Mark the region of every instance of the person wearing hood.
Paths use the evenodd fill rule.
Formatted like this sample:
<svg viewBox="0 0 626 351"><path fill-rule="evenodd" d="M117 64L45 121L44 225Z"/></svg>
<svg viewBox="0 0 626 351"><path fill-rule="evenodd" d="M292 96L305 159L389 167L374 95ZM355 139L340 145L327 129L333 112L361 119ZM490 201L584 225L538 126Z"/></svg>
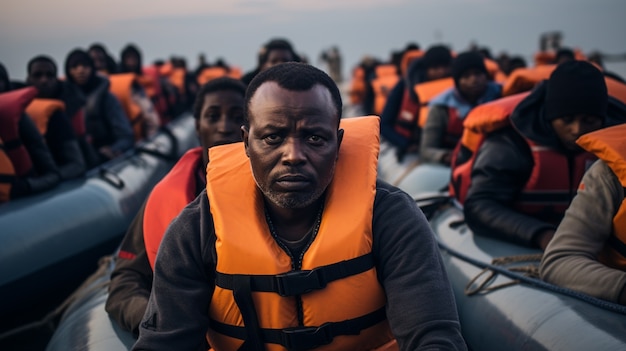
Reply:
<svg viewBox="0 0 626 351"><path fill-rule="evenodd" d="M77 100L76 94L70 94L65 86L57 77L57 65L52 59L46 56L37 56L29 61L27 67L27 84L34 86L38 91L37 97L28 107L26 111L37 123L58 167L63 180L75 178L82 176L86 170L85 158L83 156L68 113L77 113L79 103L72 103Z"/></svg>
<svg viewBox="0 0 626 351"><path fill-rule="evenodd" d="M91 144L97 151L101 163L116 157L133 146L134 142L133 131L128 118L124 112L118 100L109 90L109 81L105 78L98 76L92 59L86 52L80 49L74 49L67 57L65 64L65 73L70 86L83 95L86 101L85 112L85 124L86 132L91 140Z"/></svg>
<svg viewBox="0 0 626 351"><path fill-rule="evenodd" d="M452 76L454 80L455 86L444 92L431 101L428 116L422 132L420 148L420 158L422 162L439 163L450 165L452 152L461 136L463 129L463 122L465 118L473 108L481 104L500 98L502 89L499 84L489 81L489 76L485 65L483 56L477 52L466 52L457 56L452 63Z"/></svg>
<svg viewBox="0 0 626 351"><path fill-rule="evenodd" d="M413 88L416 84L443 78L450 76L450 69L452 61L451 51L443 45L436 45L429 48L422 58L418 58L410 64L404 77L400 79L389 95L381 116L381 136L396 147L400 155L406 152L418 151L420 132L418 126L418 121L420 106L419 98Z"/></svg>
<svg viewBox="0 0 626 351"><path fill-rule="evenodd" d="M259 73L275 65L286 62L301 62L301 57L297 54L292 45L287 39L279 38L274 38L264 45L258 53L258 66L253 70L244 74L241 80L245 85L249 84L254 77Z"/></svg>
<svg viewBox="0 0 626 351"><path fill-rule="evenodd" d="M623 123L626 118L626 106L609 97L603 75L595 66L583 61L570 61L559 65L547 82L542 83L515 108L510 118L511 126L489 134L478 151L471 173L471 183L464 206L465 221L476 234L488 236L528 246L546 248L572 199L585 171L596 160L594 155L581 149L575 142L580 136L612 124Z"/></svg>
<svg viewBox="0 0 626 351"><path fill-rule="evenodd" d="M88 48L88 53L93 60L96 70L100 74L105 75L113 74L117 73L118 69L114 59L110 55L106 49L103 45L98 43L94 43Z"/></svg>

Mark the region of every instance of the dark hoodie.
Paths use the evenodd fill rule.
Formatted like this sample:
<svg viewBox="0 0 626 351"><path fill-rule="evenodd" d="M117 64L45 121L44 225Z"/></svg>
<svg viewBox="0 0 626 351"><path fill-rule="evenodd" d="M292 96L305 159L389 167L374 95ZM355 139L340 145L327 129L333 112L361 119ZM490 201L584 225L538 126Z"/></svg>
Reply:
<svg viewBox="0 0 626 351"><path fill-rule="evenodd" d="M468 225L475 233L533 247L536 236L542 231L557 228L553 223L558 223L562 217L562 213L555 219L555 214L542 218L532 217L517 211L514 207L520 193L530 177L534 164L530 148L523 136L541 145L549 147L569 158L574 158L578 154L564 148L550 124L543 116L543 107L546 91L546 84L542 83L515 109L511 117L512 126L495 132L487 136L479 150L472 169L471 184L464 206L465 219ZM605 126L626 122L626 106L615 99L609 98L609 104ZM570 201L575 194L579 183L570 181Z"/></svg>

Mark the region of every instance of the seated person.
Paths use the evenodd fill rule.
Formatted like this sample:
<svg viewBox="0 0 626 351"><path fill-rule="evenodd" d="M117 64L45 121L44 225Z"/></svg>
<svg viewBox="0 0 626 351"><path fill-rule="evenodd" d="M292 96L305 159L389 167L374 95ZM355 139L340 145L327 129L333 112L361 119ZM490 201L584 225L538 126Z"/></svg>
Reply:
<svg viewBox="0 0 626 351"><path fill-rule="evenodd" d="M83 50L75 49L67 57L65 63L65 73L71 88L83 95L86 101L85 110L85 124L86 132L91 141L92 146L96 149L101 163L116 157L125 151L133 147L134 143L133 129L117 98L109 90L109 83L107 79L97 75L91 57Z"/></svg>
<svg viewBox="0 0 626 351"><path fill-rule="evenodd" d="M153 249L157 247L170 221L206 187L206 167L208 163L208 148L218 145L242 141L240 128L243 123L243 113L245 86L242 82L229 78L218 78L202 86L199 92L194 109L194 117L196 121L196 129L201 146L187 152L164 178L156 186L130 226L122 242L111 277L106 305L107 312L122 328L138 334L139 324L146 308L152 285L152 267L154 262L155 252L147 251L148 245Z"/></svg>
<svg viewBox="0 0 626 351"><path fill-rule="evenodd" d="M261 49L258 56L258 64L255 69L243 75L241 79L246 85L260 72L280 63L289 62L301 62L301 57L297 54L292 45L288 40L280 38L275 38L266 43Z"/></svg>
<svg viewBox="0 0 626 351"><path fill-rule="evenodd" d="M342 105L339 89L328 75L313 66L301 63L283 63L259 73L247 87L242 135L244 142L211 148L207 188L179 214L166 230L155 264L153 288L133 350L205 350L207 341L216 350L285 348L307 350L321 345L332 350L368 350L397 343L402 350L432 349L443 350L465 350L453 296L431 228L411 197L396 188L376 180L379 126L378 117L341 119ZM305 277L326 277L321 281ZM322 274L307 274L314 269Z"/></svg>
<svg viewBox="0 0 626 351"><path fill-rule="evenodd" d="M24 112L27 106L37 94L37 90L31 87L12 91L6 90L10 87L8 74L4 66L0 64L0 176L0 202L6 201L46 191L58 185L61 180L60 173L48 148L36 125Z"/></svg>
<svg viewBox="0 0 626 351"><path fill-rule="evenodd" d="M64 87L57 77L57 66L51 58L44 56L37 56L29 61L27 68L27 83L37 88L38 92L37 98L27 107L27 113L33 118L40 129L59 169L62 179L65 180L83 176L86 170L86 164L70 120L66 112L66 107L62 99Z"/></svg>
<svg viewBox="0 0 626 351"><path fill-rule="evenodd" d="M488 72L485 65L483 56L477 52L466 52L457 56L452 63L452 75L454 79L455 86L435 98L431 101L427 120L423 128L420 149L420 158L422 162L439 163L450 165L452 152L461 136L463 131L463 120L475 106L497 99L501 96L501 86L488 80Z"/></svg>
<svg viewBox="0 0 626 351"><path fill-rule="evenodd" d="M413 88L416 84L443 78L449 76L452 57L449 49L442 45L435 45L428 49L422 58L418 58L410 65L404 77L400 79L387 98L385 106L381 115L381 136L396 147L401 155L406 152L417 152L419 145L419 138L421 134L418 125L418 121L420 106L419 98Z"/></svg>
<svg viewBox="0 0 626 351"><path fill-rule="evenodd" d="M557 285L579 291L606 300L626 305L626 238L626 144L623 139L626 134L626 123L617 126L600 130L584 135L577 143L600 158L585 174L574 198L558 228L543 257L540 270L542 279Z"/></svg>
<svg viewBox="0 0 626 351"><path fill-rule="evenodd" d="M475 233L505 240L524 245L545 249L571 200L585 171L595 159L593 155L581 149L575 142L578 137L613 123L613 117L624 119L624 116L611 116L607 88L602 73L591 64L583 61L571 61L559 65L545 84L541 84L515 108L510 118L511 126L502 129L487 135L476 156L471 173L471 182L464 205L465 221ZM611 99L614 104L621 104Z"/></svg>

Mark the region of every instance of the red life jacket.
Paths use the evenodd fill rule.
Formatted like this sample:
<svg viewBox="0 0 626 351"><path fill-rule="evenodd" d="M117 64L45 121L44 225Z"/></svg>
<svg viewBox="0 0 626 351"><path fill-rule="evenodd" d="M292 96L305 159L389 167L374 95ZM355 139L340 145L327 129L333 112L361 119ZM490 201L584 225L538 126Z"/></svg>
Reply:
<svg viewBox="0 0 626 351"><path fill-rule="evenodd" d="M36 98L30 103L26 109L26 113L32 118L39 131L42 135L46 135L47 130L50 118L57 111L65 111L65 105L62 101L54 99L46 99Z"/></svg>
<svg viewBox="0 0 626 351"><path fill-rule="evenodd" d="M451 195L457 198L460 203L464 203L469 188L471 184L471 171L479 148L482 144L487 134L506 126L510 125L509 117L515 108L530 93L523 93L500 99L476 107L468 114L463 123L463 129L460 142L456 146L452 155L452 168L451 181L449 187L449 191ZM462 153L466 155L463 160L461 158Z"/></svg>
<svg viewBox="0 0 626 351"><path fill-rule="evenodd" d="M463 126L464 120L459 117L457 109L452 107L448 107L448 119L447 128L443 140L443 147L450 149L454 149L462 135L463 131Z"/></svg>
<svg viewBox="0 0 626 351"><path fill-rule="evenodd" d="M12 164L11 160L5 151L5 148L2 140L0 137L0 203L4 202L9 201L12 186L12 182L15 178L15 169Z"/></svg>
<svg viewBox="0 0 626 351"><path fill-rule="evenodd" d="M2 139L5 151L11 161L14 171L17 176L23 176L29 173L33 168L32 161L28 152L20 139L19 130L19 121L28 105L35 97L38 93L34 86L0 94L0 139Z"/></svg>
<svg viewBox="0 0 626 351"><path fill-rule="evenodd" d="M399 113L395 121L394 128L397 133L408 139L412 137L413 134L418 127L418 121L420 106L420 104L412 100L410 96L410 90L405 88L403 95Z"/></svg>
<svg viewBox="0 0 626 351"><path fill-rule="evenodd" d="M167 175L155 186L148 199L145 207L143 224L144 240L146 252L151 266L153 269L158 249L164 234L171 221L177 216L184 207L195 199L196 195L196 172L198 164L202 158L202 152L206 151L201 147L197 147L186 152Z"/></svg>
<svg viewBox="0 0 626 351"><path fill-rule="evenodd" d="M626 140L624 136L626 132L626 124L620 125L600 130L581 136L576 142L586 150L595 154L607 164L618 178L624 190L623 200L613 219L613 232L607 241L605 246L598 256L598 260L608 266L625 271L626 271Z"/></svg>

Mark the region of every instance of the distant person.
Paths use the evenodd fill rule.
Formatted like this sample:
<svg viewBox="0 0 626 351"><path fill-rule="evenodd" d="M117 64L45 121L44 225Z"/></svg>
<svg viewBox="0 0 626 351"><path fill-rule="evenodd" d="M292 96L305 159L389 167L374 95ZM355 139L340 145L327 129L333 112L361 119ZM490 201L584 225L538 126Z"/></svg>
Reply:
<svg viewBox="0 0 626 351"><path fill-rule="evenodd" d="M57 76L57 65L52 59L46 56L37 56L29 61L27 67L27 83L35 87L38 91L37 98L28 106L27 111L34 120L42 133L58 168L62 179L65 180L83 176L86 170L86 162L75 134L70 119L66 113L66 108L63 98L65 88Z"/></svg>
<svg viewBox="0 0 626 351"><path fill-rule="evenodd" d="M451 73L452 56L450 50L442 45L434 45L427 50L423 57L417 59L411 63L403 79L399 80L389 95L381 116L381 136L396 147L399 155L419 151L421 132L418 125L419 114L421 106L419 99L413 87L417 84L449 77Z"/></svg>
<svg viewBox="0 0 626 351"><path fill-rule="evenodd" d="M523 57L519 56L513 56L509 61L508 70L504 72L507 76L511 74L514 71L519 68L525 68L527 67L527 63L525 59Z"/></svg>
<svg viewBox="0 0 626 351"><path fill-rule="evenodd" d="M555 64L559 65L560 64L571 61L576 60L576 58L575 54L573 50L569 48L561 48L556 52L555 59Z"/></svg>
<svg viewBox="0 0 626 351"><path fill-rule="evenodd" d="M12 91L8 90L10 86L9 76L4 66L0 63L0 176L0 202L5 202L14 199L20 198L50 190L58 185L61 180L61 176L50 151L35 124L24 112L27 106L37 94L36 88L28 87Z"/></svg>
<svg viewBox="0 0 626 351"><path fill-rule="evenodd" d="M476 52L465 52L457 56L452 63L452 74L455 86L444 92L431 101L428 116L422 132L420 151L420 161L450 165L452 153L463 132L463 121L472 108L480 104L495 100L501 96L501 86L496 83L489 81L488 74L482 55Z"/></svg>
<svg viewBox="0 0 626 351"><path fill-rule="evenodd" d="M263 46L264 50L261 50L261 53L259 57L259 63L256 69L245 74L241 79L245 84L249 84L256 74L275 65L286 62L301 62L301 57L297 54L292 45L288 40L280 38L276 38L271 40Z"/></svg>
<svg viewBox="0 0 626 351"><path fill-rule="evenodd" d="M208 149L213 146L242 141L240 128L243 123L245 84L231 78L218 78L202 86L197 96L193 114L196 121L196 130L201 146L188 151L162 180L157 184L130 226L122 242L111 277L106 305L107 313L124 329L138 335L140 322L145 312L152 285L153 266L157 248L170 221L206 187L206 169L208 162Z"/></svg>
<svg viewBox="0 0 626 351"><path fill-rule="evenodd" d="M598 298L621 304L626 305L626 220L626 123L621 125L596 131L585 135L578 139L577 143L600 158L585 174L576 194L557 229L553 239L548 245L541 264L541 277L548 282L585 293Z"/></svg>
<svg viewBox="0 0 626 351"><path fill-rule="evenodd" d="M328 68L329 74L334 81L339 84L343 81L342 72L342 58L338 46L334 46L329 49L323 52L320 56L320 60L326 63Z"/></svg>
<svg viewBox="0 0 626 351"><path fill-rule="evenodd" d="M575 143L576 139L585 134L599 129L626 117L625 107L615 100L609 99L603 75L597 68L585 61L569 61L558 66L545 84L541 84L515 108L510 118L511 126L489 133L478 151L471 172L471 181L464 206L465 221L475 233L527 246L546 248L572 199L585 171L595 159L594 155L583 150Z"/></svg>
<svg viewBox="0 0 626 351"><path fill-rule="evenodd" d="M68 54L65 63L65 73L69 83L83 95L86 101L85 116L85 125L87 133L91 139L91 143L98 153L101 163L112 159L120 155L134 145L133 131L128 118L122 109L120 104L116 97L109 92L109 83L107 79L96 75L95 67L91 58L84 50L76 49Z"/></svg>
<svg viewBox="0 0 626 351"><path fill-rule="evenodd" d="M94 65L97 72L104 75L114 74L117 73L118 69L117 65L114 60L103 45L98 43L94 43L88 48L88 53L94 62Z"/></svg>

